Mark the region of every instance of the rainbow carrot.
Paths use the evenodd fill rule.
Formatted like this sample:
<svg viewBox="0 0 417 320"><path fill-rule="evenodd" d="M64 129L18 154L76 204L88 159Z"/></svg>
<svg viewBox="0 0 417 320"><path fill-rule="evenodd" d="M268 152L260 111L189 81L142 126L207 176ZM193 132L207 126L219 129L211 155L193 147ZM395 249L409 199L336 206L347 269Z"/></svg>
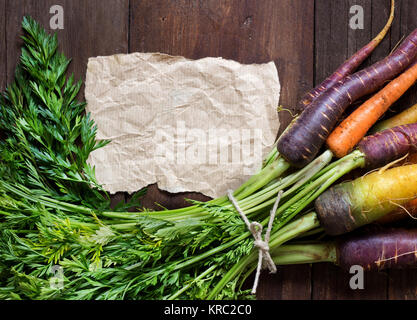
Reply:
<svg viewBox="0 0 417 320"><path fill-rule="evenodd" d="M330 188L317 198L315 202L316 211L319 218L320 224L328 234L335 235L342 234L353 230L361 226L377 220L392 211L400 205L404 205L411 200L417 198L417 164L413 164L389 169L382 172L374 172L354 180L342 183Z"/></svg>
<svg viewBox="0 0 417 320"><path fill-rule="evenodd" d="M407 68L414 60L417 54L417 29L415 29L391 55L367 68L359 71L352 75L346 77L324 93L311 103L285 131L278 140L277 147L282 157L287 161L294 166L299 167L305 166L315 157L348 106L358 99L377 90L383 86L387 80L390 80Z"/></svg>

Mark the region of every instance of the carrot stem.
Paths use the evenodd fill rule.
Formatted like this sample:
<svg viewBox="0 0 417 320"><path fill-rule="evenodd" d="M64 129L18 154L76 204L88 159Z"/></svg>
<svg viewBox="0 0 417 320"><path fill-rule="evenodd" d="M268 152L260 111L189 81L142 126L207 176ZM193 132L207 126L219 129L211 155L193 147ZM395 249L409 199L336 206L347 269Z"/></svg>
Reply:
<svg viewBox="0 0 417 320"><path fill-rule="evenodd" d="M278 247L272 251L272 258L274 262L278 265L303 264L315 263L322 262L326 262L337 263L337 253L336 244L332 242L327 243L301 244L293 244L285 245Z"/></svg>

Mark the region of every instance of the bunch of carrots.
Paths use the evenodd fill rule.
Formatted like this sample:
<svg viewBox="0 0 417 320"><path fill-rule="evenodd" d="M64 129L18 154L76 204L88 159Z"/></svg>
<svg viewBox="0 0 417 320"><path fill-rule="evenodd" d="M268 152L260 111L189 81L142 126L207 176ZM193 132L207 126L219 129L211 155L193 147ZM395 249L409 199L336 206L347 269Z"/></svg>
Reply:
<svg viewBox="0 0 417 320"><path fill-rule="evenodd" d="M324 145L339 159L329 166L341 168L344 159L355 156L357 161L341 175L359 167L366 168L372 171L357 179L340 183L329 188L314 201L314 209L320 224L319 229L330 235L336 236L348 233L364 225L374 222L383 225L408 217L416 219L417 213L417 166L416 162L417 138L417 104L389 119L376 123L384 114L417 80L417 29L412 32L391 54L382 60L360 71L354 72L384 37L392 21L394 4L392 0L391 14L387 24L378 36L339 67L333 74L317 87L306 93L297 107L301 112L278 140L277 148L281 156L293 166L301 168L311 162ZM272 249L274 260L277 264L309 263L327 261L346 267L357 263L367 269L378 269L417 266L417 237L416 230L390 229L380 229L375 232L365 233L360 230L346 236L340 236L330 243L296 244L281 245ZM344 119L344 111L357 100L370 94L374 94Z"/></svg>
<svg viewBox="0 0 417 320"><path fill-rule="evenodd" d="M379 168L414 151L417 146L417 105L388 120L375 124L384 114L417 80L417 29L412 32L390 55L365 69L353 73L384 37L392 21L395 4L393 0L389 21L379 35L345 62L328 78L321 84L306 94L299 104L303 110L279 139L277 146L281 156L294 166L304 166L313 159L324 143L336 157L342 158L354 153L365 158L362 165L372 169ZM372 174L357 181L345 183L331 188L317 200L315 206L324 226L328 224L327 231L331 234L337 234L349 231L361 220L361 225L377 219L378 217L371 218L374 210L381 212L381 207L400 206L417 195L413 192L417 181L413 175L412 166L404 166L396 169L392 182L388 179L379 185L369 189L371 183L367 183ZM346 108L360 98L378 91L363 103L346 118L342 118ZM382 196L390 199L390 205L386 205L380 200ZM357 203L361 197L367 197L367 205ZM385 177L394 173L393 169L379 174ZM334 220L328 223L324 222L325 217ZM364 137L368 132L374 133L374 136ZM370 200L375 196L374 203ZM404 182L404 187L399 186Z"/></svg>
<svg viewBox="0 0 417 320"><path fill-rule="evenodd" d="M389 119L376 123L384 114L417 80L417 28L389 56L365 69L353 73L384 37L392 21L394 5L392 0L391 14L387 24L378 36L344 63L328 78L318 86L304 95L297 108L302 112L297 116L279 139L277 146L280 155L293 167L304 167L310 163L325 144L333 155L340 159L327 166L312 179L310 183L321 182L326 190L315 198L313 211L294 220L287 226L292 231L300 229L288 244L276 241L280 236L271 235L270 249L275 264L293 264L323 262L330 262L347 269L353 265L360 265L368 270L378 270L389 268L417 267L417 230L378 228L370 233L355 229L374 222L383 225L408 217L416 219L417 213L417 166L416 162L417 138L417 104ZM254 253L238 264L224 277L224 283L238 276L244 279L254 270L256 257ZM372 171L359 178L328 187L337 179L357 168L364 168ZM326 235L337 236L329 242L300 242L296 240L324 231ZM371 93L374 94L343 120L344 111L357 100ZM309 219L318 219L318 225L301 229ZM333 171L333 175L325 176Z"/></svg>
<svg viewBox="0 0 417 320"><path fill-rule="evenodd" d="M302 168L314 158L325 143L336 156L340 158L349 153L359 142L373 125L396 100L408 89L413 85L417 78L417 67L415 61L417 50L417 30L414 30L391 54L384 59L364 69L353 73L360 64L372 51L382 39L380 34L367 45L352 56L327 79L315 89L308 93L301 103L303 110L278 140L278 149L281 155L292 165ZM366 95L373 93L381 88L381 90L356 109L350 116L343 120L343 115L347 107ZM382 38L385 34L386 29L382 30ZM390 20L393 14L392 10ZM337 126L342 119L343 121Z"/></svg>

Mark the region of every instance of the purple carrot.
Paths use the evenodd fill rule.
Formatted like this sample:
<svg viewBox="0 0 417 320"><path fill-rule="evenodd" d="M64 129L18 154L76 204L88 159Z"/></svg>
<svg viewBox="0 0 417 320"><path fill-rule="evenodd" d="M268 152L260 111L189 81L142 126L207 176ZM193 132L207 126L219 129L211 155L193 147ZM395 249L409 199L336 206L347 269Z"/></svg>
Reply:
<svg viewBox="0 0 417 320"><path fill-rule="evenodd" d="M347 60L331 75L320 84L305 94L298 104L297 110L301 111L310 104L323 93L340 81L348 75L355 71L362 63L374 50L378 46L385 36L390 28L394 17L395 5L394 0L391 0L391 9L388 21L384 27L376 37L358 51L351 57Z"/></svg>
<svg viewBox="0 0 417 320"><path fill-rule="evenodd" d="M362 266L366 270L374 270L412 268L417 268L417 229L410 230L402 229L381 229L364 232L357 232L342 236L337 237L335 241L329 242L294 244L283 245L272 249L272 257L275 263L279 265L298 264L325 262L329 262L337 265L347 271L354 265Z"/></svg>
<svg viewBox="0 0 417 320"><path fill-rule="evenodd" d="M348 271L352 265L360 265L366 270L380 270L390 268L398 268L417 267L417 230L395 229L389 229L375 232L369 232L358 235L351 235L344 237L337 242L337 251L338 261L335 263Z"/></svg>
<svg viewBox="0 0 417 320"><path fill-rule="evenodd" d="M378 168L417 149L417 123L407 125L399 126L379 132L371 136L364 137L358 145L358 149L365 155L366 166L369 168Z"/></svg>
<svg viewBox="0 0 417 320"><path fill-rule="evenodd" d="M346 77L320 96L307 108L300 115L285 131L281 136L278 142L277 148L281 155L291 164L297 167L301 167L307 164L316 156L320 149L348 106L358 99L377 90L388 81L392 79L410 65L413 61L417 54L417 29L415 29L391 55L367 68L359 71L352 75Z"/></svg>

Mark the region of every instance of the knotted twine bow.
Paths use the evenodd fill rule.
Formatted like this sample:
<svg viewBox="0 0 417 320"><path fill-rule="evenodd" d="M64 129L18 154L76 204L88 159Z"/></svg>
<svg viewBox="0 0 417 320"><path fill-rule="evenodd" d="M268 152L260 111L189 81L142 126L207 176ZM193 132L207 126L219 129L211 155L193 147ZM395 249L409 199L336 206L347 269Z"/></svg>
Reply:
<svg viewBox="0 0 417 320"><path fill-rule="evenodd" d="M233 191L229 190L228 193L228 197L231 202L245 223L247 227L255 239L254 244L259 250L257 270L256 273L252 290L252 294L256 294L258 284L261 271L264 268L268 268L271 273L276 273L277 269L275 264L272 259L269 250L269 245L270 235L275 217L275 216L283 191L281 190L278 194L277 198L271 211L267 229L264 240L262 240L262 232L263 228L261 224L257 222L250 222L247 217L241 209L233 195Z"/></svg>

